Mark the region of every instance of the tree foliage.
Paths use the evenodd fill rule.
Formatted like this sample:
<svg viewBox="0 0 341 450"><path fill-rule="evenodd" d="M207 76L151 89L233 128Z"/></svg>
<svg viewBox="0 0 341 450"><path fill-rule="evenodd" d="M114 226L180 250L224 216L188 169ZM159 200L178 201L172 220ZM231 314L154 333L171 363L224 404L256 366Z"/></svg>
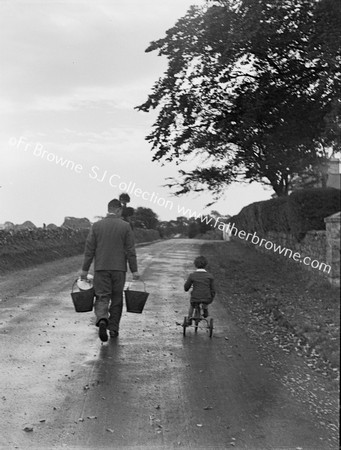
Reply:
<svg viewBox="0 0 341 450"><path fill-rule="evenodd" d="M187 218L183 216L180 216L175 219L177 220L164 221L160 222L158 227L161 237L172 237L176 236L179 237L183 237L187 236L188 226L189 226L189 222Z"/></svg>
<svg viewBox="0 0 341 450"><path fill-rule="evenodd" d="M176 220L164 221L159 223L158 229L162 237L187 237L192 238L196 236L205 234L213 228L214 218L221 217L217 211L213 211L210 215L204 216L196 219L193 217L189 218L182 216L176 218ZM212 214L213 213L216 213L216 215Z"/></svg>
<svg viewBox="0 0 341 450"><path fill-rule="evenodd" d="M336 149L340 135L340 61L339 30L341 9L336 0L212 0L207 0L206 7L191 7L185 16L177 21L174 27L168 30L165 37L151 43L146 52L155 51L168 58L168 70L155 84L146 102L137 108L145 113L158 107L158 117L147 139L152 145L153 160L182 162L195 155L201 161L196 169L188 171L180 170L181 179L169 184L178 188L177 194L208 188L216 195L227 185L236 180L244 179L269 184L279 196L287 194L293 177L299 175L326 158L328 148Z"/></svg>
<svg viewBox="0 0 341 450"><path fill-rule="evenodd" d="M159 228L158 227L159 222L157 214L152 210L153 209L143 207L139 207L134 210L134 215L131 216L130 220L136 228L155 229Z"/></svg>

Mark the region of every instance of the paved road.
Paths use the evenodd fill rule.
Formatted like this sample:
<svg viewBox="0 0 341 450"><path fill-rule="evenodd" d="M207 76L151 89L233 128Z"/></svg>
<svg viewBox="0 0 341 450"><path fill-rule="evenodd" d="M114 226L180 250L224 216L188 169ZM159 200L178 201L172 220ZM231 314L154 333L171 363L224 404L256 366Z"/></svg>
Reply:
<svg viewBox="0 0 341 450"><path fill-rule="evenodd" d="M39 282L44 272L43 267L0 278L0 292L12 293L12 298L3 298L0 303L1 369L1 422L0 447L4 449L51 448L84 449L171 449L175 448L198 449L329 449L326 432L311 415L276 379L260 358L254 345L231 320L224 305L217 299L211 306L211 314L216 325L211 340L205 328L195 334L191 328L184 339L181 325L188 306L188 295L183 292L183 280L192 266L191 262L199 252L201 241L187 240L175 240L155 243L138 249L139 264L150 295L143 315L123 313L120 337L103 344L98 339L92 313L78 314L74 312L69 293L71 283L81 261L75 257L63 263L49 263L48 270L56 273L54 279ZM20 284L27 287L20 295ZM34 431L24 431L25 426L31 427Z"/></svg>

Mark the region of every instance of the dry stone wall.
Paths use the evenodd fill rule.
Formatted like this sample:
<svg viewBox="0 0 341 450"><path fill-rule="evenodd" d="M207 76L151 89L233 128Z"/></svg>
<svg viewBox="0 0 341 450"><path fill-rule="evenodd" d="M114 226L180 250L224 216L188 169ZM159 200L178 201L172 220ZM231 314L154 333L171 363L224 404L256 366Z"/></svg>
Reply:
<svg viewBox="0 0 341 450"><path fill-rule="evenodd" d="M327 260L331 266L332 270L329 279L330 283L336 287L340 287L340 255L341 225L341 212L337 213L325 219L326 227L326 254Z"/></svg>
<svg viewBox="0 0 341 450"><path fill-rule="evenodd" d="M61 227L51 228L46 227L44 228L18 230L0 230L0 273L4 273L13 270L29 267L38 264L58 259L83 254L85 242L89 229L78 229ZM161 239L157 230L148 230L134 229L136 243L149 242Z"/></svg>
<svg viewBox="0 0 341 450"><path fill-rule="evenodd" d="M281 232L271 231L262 234L258 232L259 242L262 238L265 240L262 246L246 241L228 233L224 237L225 240L233 239L245 244L250 245L257 250L264 252L270 255L277 255L278 258L282 258L283 262L287 261L294 264L295 262L291 255L299 252L302 263L297 263L302 269L311 271L313 273L328 279L333 286L340 287L340 241L341 237L340 226L340 212L329 217L325 218L326 226L326 230L310 231L306 232L305 236L302 240L298 241L294 235ZM286 254L275 253L269 244L269 249L265 248L265 241L269 241L275 245L289 250ZM304 257L311 258L306 260L306 264L302 261Z"/></svg>
<svg viewBox="0 0 341 450"><path fill-rule="evenodd" d="M289 234L276 232L270 232L266 233L265 238L277 245L281 245L281 247L292 251L292 254L299 253L301 258L310 258L310 262L316 261L314 266L318 263L327 263L326 254L326 231L322 230L316 231L308 231L303 239L299 243L294 236ZM327 278L328 276L328 270L324 271L303 263L299 264L305 269ZM293 263L295 262L290 256L290 252L287 252L287 256L279 255L279 257L284 258ZM264 247L256 247L264 250L266 252L270 251L262 248Z"/></svg>
<svg viewBox="0 0 341 450"><path fill-rule="evenodd" d="M0 272L3 273L15 269L19 269L65 257L73 256L82 252L84 248L84 243L89 230L76 230L58 227L57 229L44 229L40 228L34 229L0 231Z"/></svg>
<svg viewBox="0 0 341 450"><path fill-rule="evenodd" d="M303 257L307 256L312 260L316 260L320 262L326 262L326 231L322 230L316 231L308 231L303 239L299 243L293 235L283 233L269 232L267 234L267 239L284 247L291 249L294 253L297 252Z"/></svg>

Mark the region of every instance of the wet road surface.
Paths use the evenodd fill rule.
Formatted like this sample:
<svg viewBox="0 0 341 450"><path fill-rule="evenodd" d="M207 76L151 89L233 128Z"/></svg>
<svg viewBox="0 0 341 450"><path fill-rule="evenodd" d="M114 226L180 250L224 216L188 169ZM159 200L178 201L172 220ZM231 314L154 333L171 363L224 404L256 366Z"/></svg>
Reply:
<svg viewBox="0 0 341 450"><path fill-rule="evenodd" d="M311 414L273 375L259 357L256 347L232 321L218 296L209 309L214 321L213 338L204 327L196 333L189 327L184 338L181 325L188 308L188 294L182 290L187 273L193 270L192 261L199 253L201 241L189 240L170 240L137 248L139 267L150 295L143 314L123 313L119 338L103 343L99 341L92 313L75 314L70 296L70 288L81 261L74 258L67 264L78 262L69 273L57 274L55 278L29 287L26 291L0 303L1 369L1 416L0 449L44 448L91 449L171 449L175 448L202 449L331 449L326 433ZM15 292L19 278L13 275L0 278L0 289ZM29 270L20 273L27 284L29 279ZM40 268L35 270L35 277L39 278Z"/></svg>

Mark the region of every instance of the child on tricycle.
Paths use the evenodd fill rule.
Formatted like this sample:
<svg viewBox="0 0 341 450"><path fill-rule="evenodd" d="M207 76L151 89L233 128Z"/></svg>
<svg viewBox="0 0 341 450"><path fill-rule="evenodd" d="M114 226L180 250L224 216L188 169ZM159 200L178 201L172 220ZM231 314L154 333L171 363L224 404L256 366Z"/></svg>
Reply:
<svg viewBox="0 0 341 450"><path fill-rule="evenodd" d="M186 292L192 287L190 299L190 305L188 313L187 322L185 326L191 325L194 319L197 327L199 319L199 322L203 318L205 321L209 314L208 309L208 305L213 302L215 294L214 279L211 273L210 273L205 269L208 263L207 259L203 256L199 256L195 258L194 264L196 268L196 271L191 273L188 277L184 285L184 288ZM202 318L201 317L200 305L202 309ZM198 310L199 312L199 318L198 315ZM195 315L193 316L194 311Z"/></svg>

